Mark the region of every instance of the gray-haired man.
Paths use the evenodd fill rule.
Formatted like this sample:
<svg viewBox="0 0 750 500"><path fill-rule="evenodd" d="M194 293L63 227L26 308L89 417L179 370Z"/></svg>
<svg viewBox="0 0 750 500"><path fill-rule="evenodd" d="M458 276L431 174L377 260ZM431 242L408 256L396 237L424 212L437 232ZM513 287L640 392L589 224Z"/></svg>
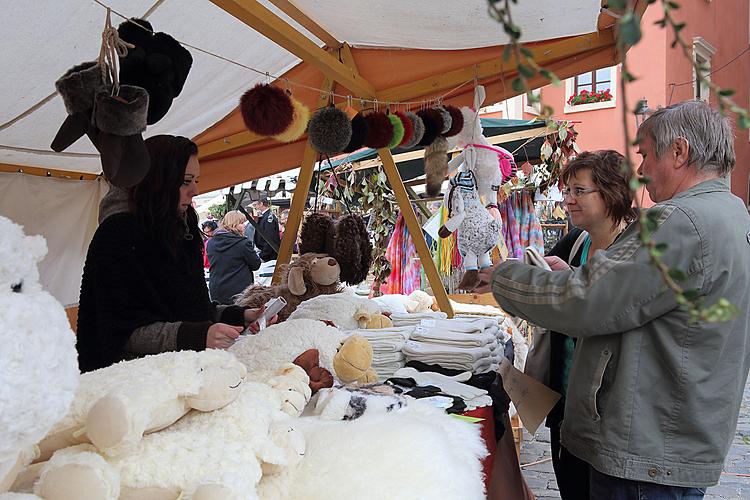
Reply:
<svg viewBox="0 0 750 500"><path fill-rule="evenodd" d="M706 487L717 483L732 440L750 364L750 286L750 218L742 201L731 194L724 180L734 166L733 134L728 120L703 102L689 101L658 110L639 127L640 174L651 179L646 189L657 204L652 210L659 225L652 238L669 246L660 258L669 267L683 270L687 276L681 286L697 290L703 305L715 304L723 296L739 309L738 317L724 323L690 322L688 313L678 306L673 293L666 289L640 240L637 225L631 225L609 249L597 252L582 268L550 272L515 262L503 263L483 274L499 304L507 311L539 325L578 338L569 383L561 440L568 450L591 465L591 498L626 499L702 498Z"/></svg>

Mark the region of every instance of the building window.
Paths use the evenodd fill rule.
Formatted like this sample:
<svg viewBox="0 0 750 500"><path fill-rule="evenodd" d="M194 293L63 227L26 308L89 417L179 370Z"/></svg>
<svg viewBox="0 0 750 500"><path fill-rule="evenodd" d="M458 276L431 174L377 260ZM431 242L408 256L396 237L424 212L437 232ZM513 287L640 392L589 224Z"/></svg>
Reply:
<svg viewBox="0 0 750 500"><path fill-rule="evenodd" d="M617 75L617 66L602 68L573 77L566 80L565 107L565 113L569 113L616 107Z"/></svg>
<svg viewBox="0 0 750 500"><path fill-rule="evenodd" d="M693 40L693 57L695 65L700 69L693 68L694 94L694 98L705 102L709 102L710 89L707 82L699 80L697 71L700 71L700 75L705 79L710 81L711 65L711 57L717 52L715 48L701 37L695 37Z"/></svg>
<svg viewBox="0 0 750 500"><path fill-rule="evenodd" d="M541 114L541 102L529 103L528 99L526 94L523 95L524 112L537 115ZM541 89L532 89L532 94L537 97L541 97Z"/></svg>

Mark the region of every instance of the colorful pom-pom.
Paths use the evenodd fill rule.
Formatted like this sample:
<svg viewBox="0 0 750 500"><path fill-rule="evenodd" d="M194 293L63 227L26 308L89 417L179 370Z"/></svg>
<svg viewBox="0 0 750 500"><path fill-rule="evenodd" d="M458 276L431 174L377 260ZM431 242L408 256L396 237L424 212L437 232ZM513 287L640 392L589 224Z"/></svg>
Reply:
<svg viewBox="0 0 750 500"><path fill-rule="evenodd" d="M387 115L393 126L393 135L391 140L386 147L389 149L396 147L402 140L404 135L404 127L402 122L400 118L394 114Z"/></svg>
<svg viewBox="0 0 750 500"><path fill-rule="evenodd" d="M424 135L425 129L424 123L422 119L413 112L404 113L411 122L412 122L413 134L411 139L401 144L402 148L411 148L417 145Z"/></svg>
<svg viewBox="0 0 750 500"><path fill-rule="evenodd" d="M432 108L417 111L417 115L423 120L425 128L425 132L421 140L418 144L422 146L430 145L441 132L443 128L442 114L436 109Z"/></svg>
<svg viewBox="0 0 750 500"><path fill-rule="evenodd" d="M460 110L456 107L450 105L445 107L445 108L449 113L452 119L451 127L447 132L443 134L447 137L452 137L458 134L462 129L464 125L464 117Z"/></svg>
<svg viewBox="0 0 750 500"><path fill-rule="evenodd" d="M365 116L368 124L368 133L365 141L365 145L371 148L378 149L385 148L389 144L393 137L393 125L387 115L382 112L373 112Z"/></svg>
<svg viewBox="0 0 750 500"><path fill-rule="evenodd" d="M306 131L310 116L309 108L296 99L291 98L293 106L293 118L292 122L286 130L280 134L273 136L274 139L281 142L293 142L300 138Z"/></svg>
<svg viewBox="0 0 750 500"><path fill-rule="evenodd" d="M398 145L399 147L403 147L404 144L411 140L414 134L413 122L408 117L405 113L401 112L395 112L396 116L398 116L402 123L404 130L404 135L401 141Z"/></svg>
<svg viewBox="0 0 750 500"><path fill-rule="evenodd" d="M267 84L259 84L244 93L240 100L240 111L247 129L259 135L272 136L280 134L287 130L293 121L294 107L290 97L284 90Z"/></svg>
<svg viewBox="0 0 750 500"><path fill-rule="evenodd" d="M351 153L363 147L368 133L368 123L365 117L360 113L358 113L351 119L352 135L349 143L342 151L346 153Z"/></svg>
<svg viewBox="0 0 750 500"><path fill-rule="evenodd" d="M308 139L314 148L319 152L325 154L333 154L342 151L349 143L352 133L351 123L346 113L335 107L329 106L316 112L311 119L308 125Z"/></svg>

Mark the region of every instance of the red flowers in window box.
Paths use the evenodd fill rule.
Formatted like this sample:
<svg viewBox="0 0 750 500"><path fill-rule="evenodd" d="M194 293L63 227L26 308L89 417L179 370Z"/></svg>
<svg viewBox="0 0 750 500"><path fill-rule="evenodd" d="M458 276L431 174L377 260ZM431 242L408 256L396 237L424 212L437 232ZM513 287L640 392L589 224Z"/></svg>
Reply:
<svg viewBox="0 0 750 500"><path fill-rule="evenodd" d="M610 101L613 97L610 92L610 89L606 89L598 92L590 92L586 90L583 90L576 94L571 95L567 102L570 105L586 104Z"/></svg>

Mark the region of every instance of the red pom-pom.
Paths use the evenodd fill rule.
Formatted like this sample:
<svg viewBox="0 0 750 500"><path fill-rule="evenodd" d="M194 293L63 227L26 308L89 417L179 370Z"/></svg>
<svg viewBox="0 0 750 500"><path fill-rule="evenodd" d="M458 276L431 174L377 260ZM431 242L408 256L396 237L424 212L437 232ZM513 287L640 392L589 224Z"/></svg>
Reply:
<svg viewBox="0 0 750 500"><path fill-rule="evenodd" d="M291 125L294 117L294 108L290 97L284 90L267 84L259 84L243 94L240 100L240 110L245 124L248 130L259 135L270 136L281 134Z"/></svg>
<svg viewBox="0 0 750 500"><path fill-rule="evenodd" d="M374 112L365 116L368 126L367 136L365 140L365 145L370 148L377 149L385 148L390 143L393 138L393 126L390 120L386 114L382 112Z"/></svg>
<svg viewBox="0 0 750 500"><path fill-rule="evenodd" d="M457 135L462 129L464 125L464 118L459 108L449 105L444 108L450 113L452 119L452 123L451 128L443 135L446 137L451 137Z"/></svg>
<svg viewBox="0 0 750 500"><path fill-rule="evenodd" d="M404 137L397 146L401 146L405 143L409 141L413 138L414 130L413 125L410 119L403 113L398 111L394 114L402 121L404 128Z"/></svg>

